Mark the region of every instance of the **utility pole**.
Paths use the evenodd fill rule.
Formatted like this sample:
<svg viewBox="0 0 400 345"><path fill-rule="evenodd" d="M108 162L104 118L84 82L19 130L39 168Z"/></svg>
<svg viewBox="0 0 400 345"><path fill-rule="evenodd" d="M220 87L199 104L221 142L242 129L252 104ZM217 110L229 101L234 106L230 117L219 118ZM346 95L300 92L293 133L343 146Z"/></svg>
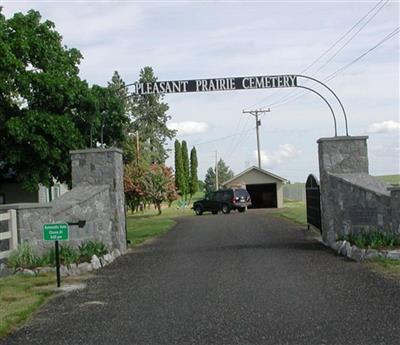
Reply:
<svg viewBox="0 0 400 345"><path fill-rule="evenodd" d="M258 162L258 167L261 168L261 159L260 150L259 131L259 126L261 125L261 121L259 119L259 114L263 114L271 111L270 110L269 108L267 109L250 110L246 111L246 110L241 111L245 114L250 114L254 116L255 116L256 122L256 130L257 142Z"/></svg>
<svg viewBox="0 0 400 345"><path fill-rule="evenodd" d="M216 192L219 188L218 173L218 164L217 151L215 151L215 178Z"/></svg>

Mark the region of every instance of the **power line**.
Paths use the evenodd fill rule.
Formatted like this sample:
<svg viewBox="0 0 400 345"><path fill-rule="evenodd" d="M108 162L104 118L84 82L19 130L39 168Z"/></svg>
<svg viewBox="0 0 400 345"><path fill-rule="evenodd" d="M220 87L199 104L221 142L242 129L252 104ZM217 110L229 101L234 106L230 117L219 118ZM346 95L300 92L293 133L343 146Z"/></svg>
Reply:
<svg viewBox="0 0 400 345"><path fill-rule="evenodd" d="M241 133L239 137L237 139L235 143L231 146L231 150L229 151L227 155L227 158L229 161L232 155L236 150L239 144L244 142L246 139L248 135L254 128L249 128L250 125L251 127L251 122L248 122L246 126L246 130L242 132Z"/></svg>
<svg viewBox="0 0 400 345"><path fill-rule="evenodd" d="M398 34L400 31L400 27L398 27L395 29L390 33L386 36L379 42L375 45L359 56L344 66L338 69L324 79L323 80L324 82L329 81L335 78L341 73L355 63L361 59L380 46L391 38ZM294 95L279 104L275 105L275 108L280 107L284 105L292 102L300 98L309 92L301 92L300 94Z"/></svg>
<svg viewBox="0 0 400 345"><path fill-rule="evenodd" d="M326 61L310 76L314 77L315 76L330 62L352 41L372 20L383 8L383 7L387 5L388 1L389 0L386 0L376 11L349 39ZM268 106L273 106L280 103L280 102L284 102L287 99L291 99L292 95L296 93L296 91L293 91L289 93L289 94L282 97L273 103L272 103ZM369 13L379 5L382 1L376 5ZM297 92L297 94L301 93L302 92Z"/></svg>
<svg viewBox="0 0 400 345"><path fill-rule="evenodd" d="M337 40L327 49L304 69L299 74L303 74L319 61L336 46L348 35L366 18L379 6L382 5L367 21L350 39L350 40L346 42L344 46L334 54L332 58L326 62L324 66L329 62L364 28L380 11L388 2L387 0L382 4L383 0L382 0L374 6L363 16L344 34ZM267 99L272 97L277 94L282 90L276 90L273 94L268 96L264 98L258 102L249 107L254 107L254 106L263 102ZM274 102L269 104L269 106L273 106L273 105L278 103L293 94L292 92ZM316 72L314 72L313 77L317 73L320 69Z"/></svg>

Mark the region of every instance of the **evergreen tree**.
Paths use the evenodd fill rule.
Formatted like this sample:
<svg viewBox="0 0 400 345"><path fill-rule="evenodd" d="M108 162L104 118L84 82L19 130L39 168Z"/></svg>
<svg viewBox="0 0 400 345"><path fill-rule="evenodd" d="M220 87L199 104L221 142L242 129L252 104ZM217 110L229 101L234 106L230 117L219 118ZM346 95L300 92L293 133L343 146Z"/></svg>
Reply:
<svg viewBox="0 0 400 345"><path fill-rule="evenodd" d="M209 167L206 173L204 182L205 186L204 188L206 193L206 194L211 192L214 191L215 191L215 172L213 168L211 167Z"/></svg>
<svg viewBox="0 0 400 345"><path fill-rule="evenodd" d="M167 122L171 117L167 115L168 105L162 101L162 95L158 94L151 94L147 95L137 95L133 98L132 113L132 126L134 131L138 130L141 140L144 144L143 150L147 150L146 157L150 163L164 163L168 156L165 148L164 147L167 139L172 139L175 135L175 131L167 128ZM151 67L144 67L140 72L139 83L153 83L157 80Z"/></svg>
<svg viewBox="0 0 400 345"><path fill-rule="evenodd" d="M175 185L180 194L183 195L182 188L184 189L183 173L182 154L182 150L180 142L177 140L175 140L174 148L175 150Z"/></svg>
<svg viewBox="0 0 400 345"><path fill-rule="evenodd" d="M197 153L195 147L193 147L190 153L190 177L189 192L191 196L192 197L198 190L198 179L197 170L198 166Z"/></svg>
<svg viewBox="0 0 400 345"><path fill-rule="evenodd" d="M232 170L225 163L221 158L218 162L218 179L219 185L220 185L225 182L232 178L233 178L234 174ZM213 191L215 191L215 172L214 168L210 167L207 171L205 178L205 189L207 193Z"/></svg>
<svg viewBox="0 0 400 345"><path fill-rule="evenodd" d="M125 128L125 134L126 140L122 143L123 155L124 164L128 164L134 162L138 166L139 159L138 155L141 147L143 147L143 144L139 142L139 149L137 146L137 135L139 134L139 140L140 138L140 134L134 130L132 122L132 118L131 111L133 105L132 102L132 97L129 97L129 90L121 76L119 75L118 71L115 70L110 82L108 82L108 89L112 90L114 94L118 97L123 107L124 111L127 116L129 121ZM148 161L144 156L142 160L146 162Z"/></svg>
<svg viewBox="0 0 400 345"><path fill-rule="evenodd" d="M183 180L184 187L182 190L183 194L185 198L186 199L189 192L190 172L189 167L189 158L187 145L186 141L182 141L182 156L183 176Z"/></svg>

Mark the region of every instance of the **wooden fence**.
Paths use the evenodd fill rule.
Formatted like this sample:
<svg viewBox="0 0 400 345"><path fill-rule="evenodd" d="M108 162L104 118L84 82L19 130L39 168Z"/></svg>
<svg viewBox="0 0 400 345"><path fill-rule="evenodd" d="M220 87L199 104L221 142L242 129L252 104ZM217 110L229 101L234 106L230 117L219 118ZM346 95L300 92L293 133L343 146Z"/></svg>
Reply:
<svg viewBox="0 0 400 345"><path fill-rule="evenodd" d="M5 213L0 214L0 222L7 221L8 223L8 231L4 232L0 232L0 241L9 240L9 243L8 250L3 251L2 252L0 248L0 259L2 259L7 258L10 254L12 250L16 249L18 245L17 224L16 210L11 209L13 210L9 210Z"/></svg>

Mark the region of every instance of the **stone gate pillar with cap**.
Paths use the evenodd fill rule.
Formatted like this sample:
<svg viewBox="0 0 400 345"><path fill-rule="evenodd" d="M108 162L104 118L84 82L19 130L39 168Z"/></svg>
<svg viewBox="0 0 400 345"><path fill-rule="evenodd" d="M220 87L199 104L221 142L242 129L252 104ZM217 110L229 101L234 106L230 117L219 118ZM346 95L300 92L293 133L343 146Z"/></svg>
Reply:
<svg viewBox="0 0 400 345"><path fill-rule="evenodd" d="M342 225L336 223L337 211L340 207L334 197L337 192L335 188L336 184L332 182L332 174L364 174L368 175L368 167L367 136L339 136L341 137L322 138L317 141L318 145L319 164L320 176L322 236L325 243L329 244L336 241L336 236L338 231L337 227Z"/></svg>
<svg viewBox="0 0 400 345"><path fill-rule="evenodd" d="M113 247L118 249L122 252L126 252L126 239L125 214L125 199L123 185L123 169L122 150L115 148L107 149L90 149L71 151L72 183L73 188L82 184L95 186L104 185L109 185L110 210L110 219L112 224L111 229L111 235Z"/></svg>

